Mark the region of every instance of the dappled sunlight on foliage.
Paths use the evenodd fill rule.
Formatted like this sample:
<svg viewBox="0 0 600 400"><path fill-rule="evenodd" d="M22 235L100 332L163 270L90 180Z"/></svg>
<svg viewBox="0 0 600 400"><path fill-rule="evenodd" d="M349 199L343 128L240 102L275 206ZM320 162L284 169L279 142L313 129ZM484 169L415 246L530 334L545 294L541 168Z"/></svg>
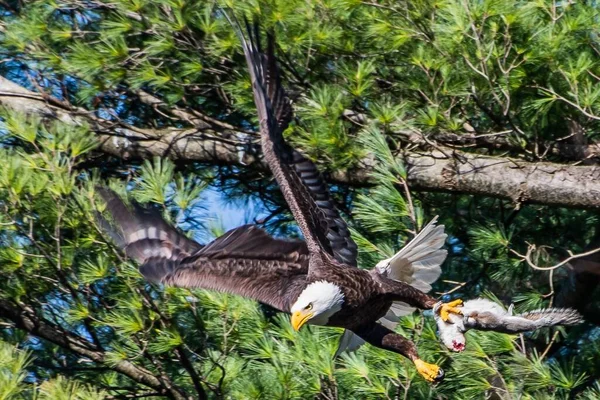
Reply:
<svg viewBox="0 0 600 400"><path fill-rule="evenodd" d="M10 104L19 94L0 86L0 399L201 398L252 399L596 399L600 397L600 283L597 253L552 268L564 259L600 247L597 203L570 206L564 194L544 193L531 204L526 180L507 196L493 192L505 176L519 173L526 162L551 176L565 168L596 167L600 108L599 29L596 2L448 1L269 0L229 1L118 0L111 2L74 0L22 2L0 1L0 75L33 92ZM324 171L359 248L359 267L369 269L398 251L437 214L446 228L448 256L431 294L442 299L485 297L507 306L514 303L517 313L548 307L576 307L587 320L579 326L548 328L518 335L469 331L465 353L451 353L439 342L431 312L417 312L400 320L397 332L416 342L421 358L443 367L446 381L434 386L422 379L408 359L368 345L334 359L341 329L310 326L294 332L289 317L248 299L208 291L149 284L101 230L96 214L105 210L95 185L107 185L129 202L137 201L156 211L190 237L204 243L226 232L220 200L236 205L247 221L261 224L274 236L299 237L298 230L270 174L265 172L257 142L257 120L251 85L239 41L219 6L275 32L276 52L296 116L284 136ZM463 190L452 166L441 171L440 183L413 179L418 159L446 160L459 166L468 165L467 157L496 157L510 171L485 182L485 171L472 168L482 184L475 190ZM595 184L592 173L583 180L563 180L582 188ZM212 163L193 144L216 152ZM171 142L169 137L190 138L199 142ZM219 202L207 196L209 189L219 192Z"/></svg>

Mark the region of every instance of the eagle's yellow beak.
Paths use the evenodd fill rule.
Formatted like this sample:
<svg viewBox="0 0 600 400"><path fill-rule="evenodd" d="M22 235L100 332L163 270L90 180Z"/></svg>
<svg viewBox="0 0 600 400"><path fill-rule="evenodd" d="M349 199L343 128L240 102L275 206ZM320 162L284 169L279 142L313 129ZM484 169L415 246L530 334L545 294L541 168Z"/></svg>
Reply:
<svg viewBox="0 0 600 400"><path fill-rule="evenodd" d="M314 313L308 309L304 309L306 310L297 311L292 314L291 321L294 330L298 331L309 319L313 317Z"/></svg>

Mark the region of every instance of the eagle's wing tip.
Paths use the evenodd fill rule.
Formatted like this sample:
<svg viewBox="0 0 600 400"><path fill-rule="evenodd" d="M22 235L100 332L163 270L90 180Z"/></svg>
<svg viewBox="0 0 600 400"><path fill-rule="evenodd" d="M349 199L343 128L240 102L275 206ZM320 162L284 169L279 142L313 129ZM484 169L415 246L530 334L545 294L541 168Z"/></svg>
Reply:
<svg viewBox="0 0 600 400"><path fill-rule="evenodd" d="M174 268L173 262L165 258L159 259L151 259L139 267L139 271L145 279L153 283L162 283L169 274L173 272Z"/></svg>

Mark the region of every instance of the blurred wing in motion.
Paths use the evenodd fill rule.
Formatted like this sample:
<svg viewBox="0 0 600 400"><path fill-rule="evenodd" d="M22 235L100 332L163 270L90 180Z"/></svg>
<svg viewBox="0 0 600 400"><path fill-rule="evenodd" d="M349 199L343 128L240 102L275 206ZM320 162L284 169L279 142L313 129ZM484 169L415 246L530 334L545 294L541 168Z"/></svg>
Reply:
<svg viewBox="0 0 600 400"><path fill-rule="evenodd" d="M203 246L187 238L180 232L168 224L155 212L134 204L130 210L114 192L100 187L98 191L106 202L112 221L99 216L101 224L127 256L139 263L142 275L150 281L180 287L209 289L239 295L257 300L286 312L305 286L308 267L308 251L304 242L299 240L293 241L275 239L259 228L248 225L231 230L207 245Z"/></svg>
<svg viewBox="0 0 600 400"><path fill-rule="evenodd" d="M349 330L345 329L341 337L340 336L338 347L334 356L335 359L344 352L354 352L363 345L366 341L356 334Z"/></svg>
<svg viewBox="0 0 600 400"><path fill-rule="evenodd" d="M106 203L107 209L112 217L113 224L98 213L97 218L104 231L108 233L117 246L124 250L125 254L139 263L143 264L147 258L154 257L169 253L170 258L183 258L201 249L202 245L188 238L181 232L166 222L156 210L141 207L138 203L133 203L130 209L116 193L108 188L97 186L96 191Z"/></svg>

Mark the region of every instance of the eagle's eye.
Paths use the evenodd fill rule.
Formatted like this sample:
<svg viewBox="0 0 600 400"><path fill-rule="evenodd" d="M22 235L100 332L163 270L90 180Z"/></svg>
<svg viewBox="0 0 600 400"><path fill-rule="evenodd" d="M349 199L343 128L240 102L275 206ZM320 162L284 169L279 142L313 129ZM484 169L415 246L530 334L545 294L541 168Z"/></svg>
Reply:
<svg viewBox="0 0 600 400"><path fill-rule="evenodd" d="M309 303L305 308L305 309L310 310L313 308L313 304L311 303Z"/></svg>

